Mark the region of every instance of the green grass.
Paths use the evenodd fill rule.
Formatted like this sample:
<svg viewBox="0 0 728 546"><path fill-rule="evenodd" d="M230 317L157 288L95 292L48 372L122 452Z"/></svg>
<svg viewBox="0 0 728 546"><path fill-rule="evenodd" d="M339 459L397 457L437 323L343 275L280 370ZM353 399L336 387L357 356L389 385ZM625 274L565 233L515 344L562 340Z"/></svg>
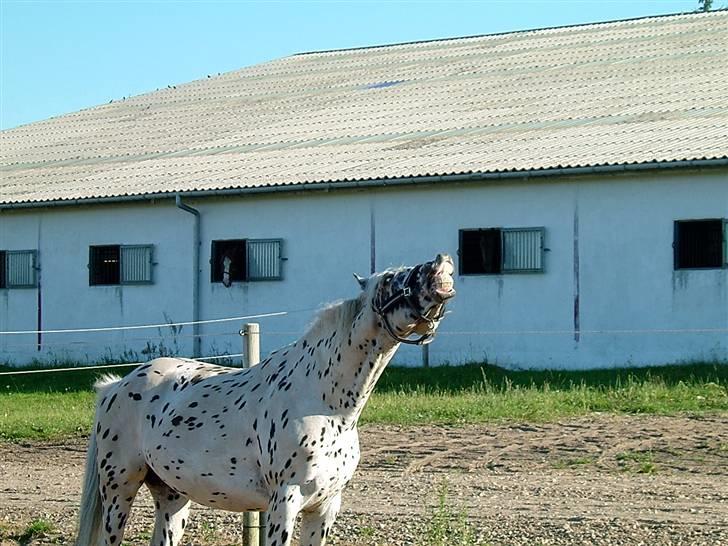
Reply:
<svg viewBox="0 0 728 546"><path fill-rule="evenodd" d="M426 369L393 368L386 371L364 413L361 421L371 423L424 424L463 424L509 419L541 422L598 412L641 414L661 414L718 412L728 410L728 365L699 364L695 365L571 372L561 371L509 371L491 366L446 367Z"/></svg>
<svg viewBox="0 0 728 546"><path fill-rule="evenodd" d="M32 393L22 392L0 395L0 438L13 440L32 439L49 439L86 434L90 429L95 397L91 391L86 392L50 393L46 392Z"/></svg>
<svg viewBox="0 0 728 546"><path fill-rule="evenodd" d="M597 458L589 457L579 457L577 458L570 458L554 462L551 466L555 469L571 469L576 468L582 466L587 466L595 463Z"/></svg>
<svg viewBox="0 0 728 546"><path fill-rule="evenodd" d="M53 531L54 529L52 524L42 519L36 519L31 522L21 533L14 535L7 534L9 538L22 545L28 544L30 542L35 538L42 537Z"/></svg>
<svg viewBox="0 0 728 546"><path fill-rule="evenodd" d="M581 372L529 371L508 371L492 366L473 365L460 367L418 368L390 368L385 371L362 416L362 423L399 424L466 424L499 420L550 421L597 412L640 414L662 414L720 412L728 410L728 365L695 364L683 366L600 370ZM94 400L91 386L100 371L80 371L0 377L0 439L13 440L57 438L83 434L90 430ZM132 368L115 368L115 372L122 374Z"/></svg>
<svg viewBox="0 0 728 546"><path fill-rule="evenodd" d="M628 451L617 454L616 458L622 470L644 474L652 474L657 472L657 467L653 460L653 455L652 451Z"/></svg>
<svg viewBox="0 0 728 546"><path fill-rule="evenodd" d="M437 506L430 515L428 519L424 540L425 546L469 546L475 544L475 535L471 526L468 522L468 517L465 510L453 505L453 501L449 499L449 489L447 481L442 481L438 486L438 502Z"/></svg>

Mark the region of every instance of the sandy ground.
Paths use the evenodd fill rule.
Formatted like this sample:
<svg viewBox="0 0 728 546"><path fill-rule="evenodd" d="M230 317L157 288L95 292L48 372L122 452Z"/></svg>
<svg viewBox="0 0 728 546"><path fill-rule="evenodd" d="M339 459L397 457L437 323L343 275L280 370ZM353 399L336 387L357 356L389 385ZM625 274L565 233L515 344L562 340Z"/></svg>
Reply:
<svg viewBox="0 0 728 546"><path fill-rule="evenodd" d="M360 430L363 458L356 476L345 493L343 509L334 531L333 544L348 545L381 544L425 544L436 535L436 516L451 511L454 528L469 535L469 543L500 545L728 545L728 415L700 417L648 417L595 415L590 417L543 425L510 423L460 427L367 427ZM31 542L71 544L85 454L85 440L77 439L59 443L0 444L0 531L3 544L12 544L33 519L41 518L53 523L54 531ZM221 545L241 543L241 516L196 506L183 544ZM145 491L137 500L125 541L128 545L147 544L152 523L149 497ZM446 510L437 507L444 497ZM442 544L460 544L452 538Z"/></svg>

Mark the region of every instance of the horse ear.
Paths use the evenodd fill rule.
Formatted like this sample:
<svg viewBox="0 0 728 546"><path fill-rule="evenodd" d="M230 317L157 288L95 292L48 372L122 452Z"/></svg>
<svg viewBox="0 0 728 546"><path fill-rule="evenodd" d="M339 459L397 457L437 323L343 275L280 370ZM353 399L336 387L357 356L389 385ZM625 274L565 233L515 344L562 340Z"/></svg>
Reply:
<svg viewBox="0 0 728 546"><path fill-rule="evenodd" d="M353 273L353 275L356 280L360 286L360 287L363 291L366 287L367 283L367 279L361 276L356 273Z"/></svg>

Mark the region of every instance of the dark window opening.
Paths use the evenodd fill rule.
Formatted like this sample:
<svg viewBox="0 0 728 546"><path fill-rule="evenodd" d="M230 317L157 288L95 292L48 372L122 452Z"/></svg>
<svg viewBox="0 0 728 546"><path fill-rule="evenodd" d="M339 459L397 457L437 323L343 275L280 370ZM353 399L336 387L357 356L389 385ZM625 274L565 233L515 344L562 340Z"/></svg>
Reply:
<svg viewBox="0 0 728 546"><path fill-rule="evenodd" d="M232 240L212 241L211 266L212 264L211 278L212 282L220 282L227 286L234 282L244 281L247 280L247 249L246 240L242 239Z"/></svg>
<svg viewBox="0 0 728 546"><path fill-rule="evenodd" d="M6 251L0 251L0 288L7 288L6 271Z"/></svg>
<svg viewBox="0 0 728 546"><path fill-rule="evenodd" d="M89 271L89 285L116 285L120 284L120 245L108 245L104 246L90 246Z"/></svg>
<svg viewBox="0 0 728 546"><path fill-rule="evenodd" d="M479 229L475 230L460 230L460 274L497 274L502 272L502 242L501 229Z"/></svg>
<svg viewBox="0 0 728 546"><path fill-rule="evenodd" d="M707 220L688 220L675 222L675 232L674 253L675 269L722 268L725 262L724 251L724 221L720 219L709 219Z"/></svg>

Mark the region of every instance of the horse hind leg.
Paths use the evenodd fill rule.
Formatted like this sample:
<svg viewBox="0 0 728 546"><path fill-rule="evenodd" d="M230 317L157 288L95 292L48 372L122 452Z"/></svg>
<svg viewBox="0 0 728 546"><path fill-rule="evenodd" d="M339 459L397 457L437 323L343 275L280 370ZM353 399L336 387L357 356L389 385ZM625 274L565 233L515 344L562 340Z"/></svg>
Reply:
<svg viewBox="0 0 728 546"><path fill-rule="evenodd" d="M105 463L103 458L98 465L102 509L101 544L108 546L117 546L121 544L125 528L133 501L143 481L145 468L141 467L132 472L121 466L112 462Z"/></svg>
<svg viewBox="0 0 728 546"><path fill-rule="evenodd" d="M190 504L190 500L183 496L163 482L157 475L150 471L145 481L153 497L155 506L155 524L150 546L177 546L182 538L188 519Z"/></svg>

